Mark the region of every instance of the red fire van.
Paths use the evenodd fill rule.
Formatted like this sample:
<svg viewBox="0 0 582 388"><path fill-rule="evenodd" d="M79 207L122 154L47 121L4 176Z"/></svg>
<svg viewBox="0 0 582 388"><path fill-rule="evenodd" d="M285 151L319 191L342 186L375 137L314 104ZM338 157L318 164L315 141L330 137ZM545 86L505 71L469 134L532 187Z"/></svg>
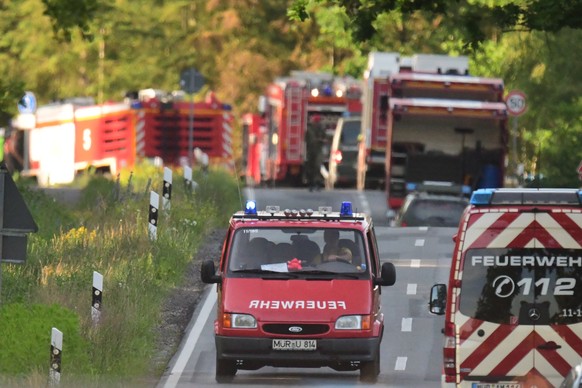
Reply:
<svg viewBox="0 0 582 388"><path fill-rule="evenodd" d="M248 201L245 211L236 212L231 218L217 270L212 260L204 261L201 268L201 279L207 283L217 283L218 301L218 314L215 322L216 380L220 382L232 380L238 369L256 370L264 366L316 368L327 366L339 371L360 370L360 380L375 382L380 371L380 348L384 327L380 301L381 287L395 284L395 269L392 263L385 262L381 266L372 219L368 215L352 212L351 203L343 202L339 213L328 207L320 207L317 212L310 209L281 211L278 206L267 206L266 211L257 211L255 201Z"/></svg>

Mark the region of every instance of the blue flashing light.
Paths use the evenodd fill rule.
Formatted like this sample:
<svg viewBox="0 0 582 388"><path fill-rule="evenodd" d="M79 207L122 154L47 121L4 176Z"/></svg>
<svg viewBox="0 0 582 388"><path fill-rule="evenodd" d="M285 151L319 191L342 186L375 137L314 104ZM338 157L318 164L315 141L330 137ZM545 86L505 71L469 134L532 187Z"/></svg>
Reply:
<svg viewBox="0 0 582 388"><path fill-rule="evenodd" d="M463 185L462 188L462 193L465 194L471 194L472 191L470 186L466 185Z"/></svg>
<svg viewBox="0 0 582 388"><path fill-rule="evenodd" d="M582 190L578 190L577 193L578 199L581 205L582 205Z"/></svg>
<svg viewBox="0 0 582 388"><path fill-rule="evenodd" d="M254 200L249 200L246 202L245 209L245 214L248 215L256 215L257 213L256 201Z"/></svg>
<svg viewBox="0 0 582 388"><path fill-rule="evenodd" d="M326 96L331 96L333 95L333 91L331 86L329 85L325 85L323 88L323 94Z"/></svg>
<svg viewBox="0 0 582 388"><path fill-rule="evenodd" d="M474 191L472 195L470 200L470 204L475 205L486 205L490 204L492 197L493 197L494 189L479 189L475 191Z"/></svg>
<svg viewBox="0 0 582 388"><path fill-rule="evenodd" d="M348 201L343 201L345 202L342 202L340 210L340 216L353 216L352 207L352 203Z"/></svg>
<svg viewBox="0 0 582 388"><path fill-rule="evenodd" d="M406 183L406 190L409 192L415 191L417 188L417 184L415 183Z"/></svg>

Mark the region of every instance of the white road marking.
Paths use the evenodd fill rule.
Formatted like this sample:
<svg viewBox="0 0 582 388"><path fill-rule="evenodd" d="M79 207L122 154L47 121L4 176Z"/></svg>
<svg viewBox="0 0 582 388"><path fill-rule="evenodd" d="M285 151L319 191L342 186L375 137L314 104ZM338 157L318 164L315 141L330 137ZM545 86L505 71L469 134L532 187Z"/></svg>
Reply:
<svg viewBox="0 0 582 388"><path fill-rule="evenodd" d="M411 332L412 330L412 318L402 318L401 329L402 332Z"/></svg>
<svg viewBox="0 0 582 388"><path fill-rule="evenodd" d="M415 246L420 247L424 246L425 244L425 239L417 239L415 242Z"/></svg>
<svg viewBox="0 0 582 388"><path fill-rule="evenodd" d="M187 338L183 349L180 350L179 356L171 371L167 381L164 386L164 388L173 388L177 386L180 377L183 373L186 365L195 347L207 320L217 300L216 284L215 283L207 296L205 301L195 323L187 334Z"/></svg>
<svg viewBox="0 0 582 388"><path fill-rule="evenodd" d="M407 284L407 295L416 295L417 291L417 284Z"/></svg>
<svg viewBox="0 0 582 388"><path fill-rule="evenodd" d="M411 262L410 267L415 268L420 268L420 262L422 262L418 259L412 259Z"/></svg>
<svg viewBox="0 0 582 388"><path fill-rule="evenodd" d="M397 357L395 366L395 370L398 370L403 371L406 369L407 357Z"/></svg>
<svg viewBox="0 0 582 388"><path fill-rule="evenodd" d="M423 226L419 227L419 230L422 231L427 231L428 229L428 227L426 226Z"/></svg>

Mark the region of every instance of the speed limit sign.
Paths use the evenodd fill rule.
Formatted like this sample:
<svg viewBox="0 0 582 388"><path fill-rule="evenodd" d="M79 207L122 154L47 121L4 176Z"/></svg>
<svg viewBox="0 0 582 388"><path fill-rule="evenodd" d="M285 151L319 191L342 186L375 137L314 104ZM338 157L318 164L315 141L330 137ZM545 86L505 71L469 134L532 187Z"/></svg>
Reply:
<svg viewBox="0 0 582 388"><path fill-rule="evenodd" d="M526 109L526 98L524 93L518 90L513 90L508 93L506 100L506 104L509 115L518 116L524 113Z"/></svg>

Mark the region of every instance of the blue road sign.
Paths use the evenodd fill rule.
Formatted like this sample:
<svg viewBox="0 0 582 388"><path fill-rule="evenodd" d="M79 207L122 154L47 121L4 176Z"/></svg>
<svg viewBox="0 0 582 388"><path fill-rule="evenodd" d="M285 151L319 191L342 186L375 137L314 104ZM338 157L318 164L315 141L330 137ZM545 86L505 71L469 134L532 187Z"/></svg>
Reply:
<svg viewBox="0 0 582 388"><path fill-rule="evenodd" d="M18 103L18 109L21 114L24 114L35 113L37 105L36 100L34 93L27 91L26 90L25 94Z"/></svg>

